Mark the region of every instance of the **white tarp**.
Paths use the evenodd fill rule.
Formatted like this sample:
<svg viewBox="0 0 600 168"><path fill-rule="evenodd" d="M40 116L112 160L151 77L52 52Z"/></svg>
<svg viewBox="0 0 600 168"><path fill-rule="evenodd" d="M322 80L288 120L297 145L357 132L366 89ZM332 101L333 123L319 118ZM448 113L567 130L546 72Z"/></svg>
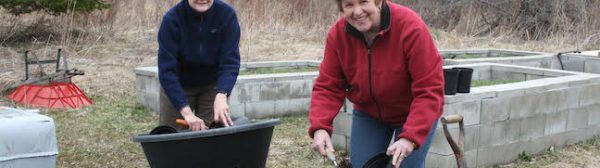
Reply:
<svg viewBox="0 0 600 168"><path fill-rule="evenodd" d="M58 153L55 129L53 119L47 116L41 115L30 110L23 110L4 107L0 107L0 168L54 168L56 164L56 157Z"/></svg>

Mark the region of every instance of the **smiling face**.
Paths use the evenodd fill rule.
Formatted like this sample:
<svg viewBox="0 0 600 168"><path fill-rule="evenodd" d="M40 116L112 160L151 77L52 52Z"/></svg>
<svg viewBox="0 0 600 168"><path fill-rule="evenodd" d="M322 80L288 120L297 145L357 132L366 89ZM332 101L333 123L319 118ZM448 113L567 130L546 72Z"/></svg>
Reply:
<svg viewBox="0 0 600 168"><path fill-rule="evenodd" d="M378 32L380 28L381 18L380 14L381 12L382 0L341 0L341 10L347 21L351 25L361 32L365 33L374 32Z"/></svg>
<svg viewBox="0 0 600 168"><path fill-rule="evenodd" d="M198 12L202 13L207 11L212 5L214 1L215 0L188 0L188 2L192 9L193 9Z"/></svg>

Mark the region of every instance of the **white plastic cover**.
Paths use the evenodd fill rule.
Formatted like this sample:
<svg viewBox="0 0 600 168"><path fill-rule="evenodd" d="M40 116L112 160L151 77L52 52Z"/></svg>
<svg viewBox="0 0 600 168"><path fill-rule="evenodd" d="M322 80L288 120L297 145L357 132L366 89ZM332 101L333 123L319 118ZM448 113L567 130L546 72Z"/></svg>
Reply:
<svg viewBox="0 0 600 168"><path fill-rule="evenodd" d="M4 107L0 107L0 168L52 168L56 167L57 144L54 123L52 118L29 111Z"/></svg>

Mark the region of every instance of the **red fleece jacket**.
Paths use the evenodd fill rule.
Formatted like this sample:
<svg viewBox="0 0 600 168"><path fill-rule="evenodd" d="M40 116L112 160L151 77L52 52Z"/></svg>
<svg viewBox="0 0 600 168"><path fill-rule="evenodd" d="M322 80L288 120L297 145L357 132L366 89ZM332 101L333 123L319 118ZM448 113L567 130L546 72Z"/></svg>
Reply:
<svg viewBox="0 0 600 168"><path fill-rule="evenodd" d="M324 56L320 66L320 73L316 80L314 85L309 113L310 124L309 133L311 137L317 129L325 129L330 135L332 131L332 123L346 97L353 103L356 110L363 112L391 128L403 127L403 131L395 139L405 138L414 142L420 146L425 140L435 121L441 116L444 102L444 83L442 66L443 62L425 24L417 14L406 7L385 1L382 11L382 29L371 46L367 46L362 35L343 18L339 19L328 32Z"/></svg>

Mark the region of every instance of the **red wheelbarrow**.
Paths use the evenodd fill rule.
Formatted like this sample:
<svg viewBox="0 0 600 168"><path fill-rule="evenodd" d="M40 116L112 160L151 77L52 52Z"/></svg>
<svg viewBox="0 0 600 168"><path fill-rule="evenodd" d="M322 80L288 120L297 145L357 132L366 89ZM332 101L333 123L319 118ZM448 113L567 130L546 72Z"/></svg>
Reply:
<svg viewBox="0 0 600 168"><path fill-rule="evenodd" d="M84 75L83 71L76 69L68 69L66 56L62 58L64 69L60 69L61 53L62 49L58 49L56 59L54 60L40 60L34 53L30 59L29 55L30 51L26 51L24 56L25 68L25 79L2 90L0 93L2 95L10 93L7 98L18 103L36 107L53 108L77 108L92 104L92 102L83 92L79 87L72 83L71 78L77 75ZM40 72L40 77L29 79L29 65L37 65ZM44 64L55 64L55 69L54 73L48 74L44 72L43 67Z"/></svg>

